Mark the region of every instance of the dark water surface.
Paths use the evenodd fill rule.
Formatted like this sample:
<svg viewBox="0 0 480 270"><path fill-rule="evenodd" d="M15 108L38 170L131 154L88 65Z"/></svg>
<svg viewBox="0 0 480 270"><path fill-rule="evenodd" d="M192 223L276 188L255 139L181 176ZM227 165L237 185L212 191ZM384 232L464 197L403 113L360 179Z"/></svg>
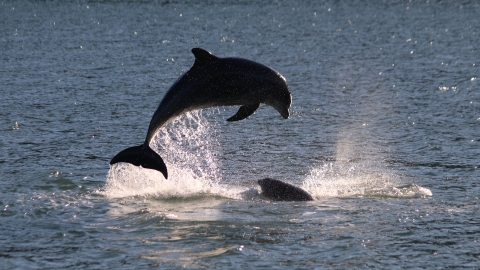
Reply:
<svg viewBox="0 0 480 270"><path fill-rule="evenodd" d="M270 2L176 1L97 1L2 1L0 11L0 269L57 268L109 269L114 268L266 268L270 269L315 268L480 268L479 168L480 162L480 4L475 1L274 1ZM230 56L249 58L271 66L287 78L293 98L290 120L283 120L273 108L264 105L248 119L232 123L225 122L238 108L215 108L182 116L160 133L153 145L166 161L171 176L165 181L160 173L123 164L109 168L109 160L122 149L143 143L151 116L171 84L193 64L192 47L204 48L221 57ZM304 187L317 201L305 203L268 201L260 195L256 180L268 176Z"/></svg>

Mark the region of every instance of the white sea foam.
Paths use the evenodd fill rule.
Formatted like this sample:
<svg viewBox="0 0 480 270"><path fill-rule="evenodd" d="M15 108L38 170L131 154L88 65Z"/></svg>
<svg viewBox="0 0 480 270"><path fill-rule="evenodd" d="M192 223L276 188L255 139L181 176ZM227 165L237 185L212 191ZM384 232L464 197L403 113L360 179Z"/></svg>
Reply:
<svg viewBox="0 0 480 270"><path fill-rule="evenodd" d="M386 169L358 168L362 166L361 164L353 165L347 168L345 166L334 163L328 163L312 169L303 183L303 188L317 198L362 196L375 197L415 198L426 197L433 196L429 189L413 184L404 184L404 180L398 175Z"/></svg>

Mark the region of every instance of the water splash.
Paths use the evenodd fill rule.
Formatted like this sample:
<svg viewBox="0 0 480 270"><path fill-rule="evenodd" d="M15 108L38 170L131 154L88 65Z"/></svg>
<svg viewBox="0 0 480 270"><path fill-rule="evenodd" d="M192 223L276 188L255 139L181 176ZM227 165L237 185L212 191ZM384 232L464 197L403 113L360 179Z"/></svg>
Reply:
<svg viewBox="0 0 480 270"><path fill-rule="evenodd" d="M192 171L196 178L203 178L211 185L218 184L221 178L220 173L220 169L221 163L219 158L222 152L222 148L217 138L220 127L216 122L210 123L202 114L202 110L187 113L177 118L169 125L164 129L159 132L152 144L153 149L158 148L162 154L162 158L167 162L167 167L174 166L172 167L184 168ZM208 116L214 113L211 110L205 111Z"/></svg>
<svg viewBox="0 0 480 270"><path fill-rule="evenodd" d="M152 149L156 149L165 162L169 172L169 180L165 179L161 173L124 163L114 164L109 171L103 193L108 197L146 196L153 195L161 198L180 197L187 197L204 193L220 194L222 188L218 185L221 180L220 166L221 162L218 158L221 152L220 144L216 138L218 134L216 125L208 122L207 118L202 116L202 111L194 111L185 114L177 118L165 128L160 131L151 144Z"/></svg>
<svg viewBox="0 0 480 270"><path fill-rule="evenodd" d="M368 129L351 127L346 126L344 130L340 131L338 135L336 149L336 157L335 161L318 166L312 168L304 181L303 186L307 191L311 192L313 196L317 198L362 196L377 197L411 198L426 197L432 196L431 190L414 184L405 184L405 179L387 166L383 161L388 153L388 151L379 146L381 144L372 142ZM361 126L364 128L367 124Z"/></svg>
<svg viewBox="0 0 480 270"><path fill-rule="evenodd" d="M414 198L422 198L432 196L431 190L414 184L403 184L403 179L398 175L385 169L378 168L374 169L365 165L352 165L347 168L344 164L328 163L322 166L313 168L312 169L303 183L303 188L312 193L313 196L317 198L365 196L372 197Z"/></svg>

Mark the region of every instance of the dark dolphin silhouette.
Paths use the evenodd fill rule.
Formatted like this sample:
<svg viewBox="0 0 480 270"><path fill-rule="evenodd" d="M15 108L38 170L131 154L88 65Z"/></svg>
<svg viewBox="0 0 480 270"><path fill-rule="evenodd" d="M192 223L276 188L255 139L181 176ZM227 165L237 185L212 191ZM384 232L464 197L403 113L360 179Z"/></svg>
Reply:
<svg viewBox="0 0 480 270"><path fill-rule="evenodd" d="M242 105L236 114L226 121L236 121L244 119L253 114L260 104L264 103L273 107L285 118L289 118L289 109L291 105L291 94L285 79L281 74L267 66L250 60L239 58L220 58L201 48L193 48L192 52L195 57L194 65L171 86L160 103L151 120L145 141L142 145L131 147L120 152L110 161L111 165L120 162L126 162L134 165L159 171L168 179L167 169L163 159L148 146L160 129L166 125L176 117L186 112L211 107L219 106Z"/></svg>
<svg viewBox="0 0 480 270"><path fill-rule="evenodd" d="M277 180L269 178L258 180L258 184L259 184L262 190L262 194L266 197L270 198L274 200L283 201L314 201L313 197L308 193L302 189L293 185Z"/></svg>

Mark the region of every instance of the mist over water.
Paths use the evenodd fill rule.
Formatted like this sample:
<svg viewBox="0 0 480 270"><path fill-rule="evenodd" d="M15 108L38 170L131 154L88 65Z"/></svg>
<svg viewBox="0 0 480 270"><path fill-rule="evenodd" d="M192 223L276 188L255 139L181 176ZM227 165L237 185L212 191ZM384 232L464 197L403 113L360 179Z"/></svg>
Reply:
<svg viewBox="0 0 480 270"><path fill-rule="evenodd" d="M6 269L73 269L214 268L224 269L423 268L478 268L480 220L479 215L480 116L479 65L479 4L474 1L309 1L239 2L141 1L69 1L65 2L5 1L0 3L0 263ZM201 47L220 57L243 57L269 65L286 77L293 99L290 119L283 119L276 110L263 104L250 118L232 123L225 120L235 114L239 107L223 107L191 112L179 117L159 133L150 146L166 161L170 179L166 180L161 173L127 164L108 165L112 157L122 149L143 143L150 120L165 92L193 63L192 47ZM266 177L278 179L306 189L316 200L309 202L274 202L262 196L257 181Z"/></svg>

